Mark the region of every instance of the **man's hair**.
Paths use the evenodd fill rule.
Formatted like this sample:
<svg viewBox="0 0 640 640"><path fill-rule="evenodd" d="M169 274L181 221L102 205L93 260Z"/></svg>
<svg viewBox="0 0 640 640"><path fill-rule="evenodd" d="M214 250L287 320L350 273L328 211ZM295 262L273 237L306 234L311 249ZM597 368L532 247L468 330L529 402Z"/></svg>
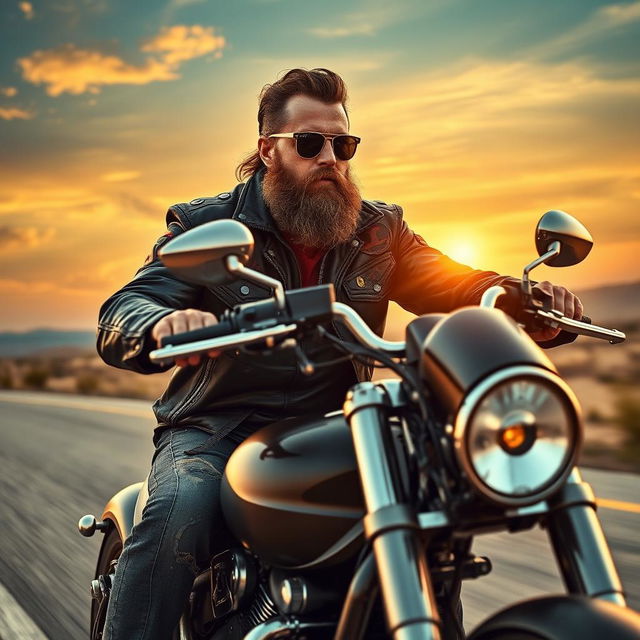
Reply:
<svg viewBox="0 0 640 640"><path fill-rule="evenodd" d="M347 91L346 85L339 75L325 68L316 68L309 70L297 68L289 71L281 78L272 84L265 85L260 94L258 114L258 128L260 136L267 136L278 132L285 123L286 117L285 109L287 101L292 97L298 95L304 95L321 101L327 104L341 103L346 113ZM253 175L264 165L256 149L246 157L236 168L236 177L241 181Z"/></svg>

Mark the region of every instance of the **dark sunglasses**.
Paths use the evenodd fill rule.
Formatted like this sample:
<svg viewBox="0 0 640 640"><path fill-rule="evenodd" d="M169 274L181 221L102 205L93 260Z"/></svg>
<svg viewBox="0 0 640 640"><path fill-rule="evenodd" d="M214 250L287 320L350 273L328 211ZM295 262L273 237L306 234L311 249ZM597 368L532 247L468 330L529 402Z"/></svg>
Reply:
<svg viewBox="0 0 640 640"><path fill-rule="evenodd" d="M350 160L354 155L361 139L355 136L342 134L338 135L327 135L315 132L296 132L292 133L282 133L269 135L268 138L294 138L296 145L296 151L300 157L307 159L314 158L320 154L324 146L326 139L331 141L336 158L343 161Z"/></svg>

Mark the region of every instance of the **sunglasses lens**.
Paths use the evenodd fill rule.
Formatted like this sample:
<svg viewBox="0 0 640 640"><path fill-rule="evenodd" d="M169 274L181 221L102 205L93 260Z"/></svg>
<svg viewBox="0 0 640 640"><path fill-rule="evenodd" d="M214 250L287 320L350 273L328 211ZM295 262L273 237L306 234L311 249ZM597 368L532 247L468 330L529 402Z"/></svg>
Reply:
<svg viewBox="0 0 640 640"><path fill-rule="evenodd" d="M357 150L358 140L356 137L348 135L342 135L334 138L333 144L336 157L341 160L348 160L352 158Z"/></svg>
<svg viewBox="0 0 640 640"><path fill-rule="evenodd" d="M312 158L318 155L321 151L325 141L324 136L318 133L306 132L308 133L299 133L296 138L296 148L299 155L304 158Z"/></svg>

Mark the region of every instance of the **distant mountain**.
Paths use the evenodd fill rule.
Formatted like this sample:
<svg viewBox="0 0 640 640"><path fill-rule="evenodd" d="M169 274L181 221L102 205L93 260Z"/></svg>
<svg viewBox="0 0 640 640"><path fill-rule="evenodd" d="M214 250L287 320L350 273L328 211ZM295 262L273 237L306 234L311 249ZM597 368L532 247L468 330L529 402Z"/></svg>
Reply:
<svg viewBox="0 0 640 640"><path fill-rule="evenodd" d="M597 324L604 324L608 321L628 322L640 320L640 281L632 283L615 284L584 290L576 291L584 305L585 313Z"/></svg>
<svg viewBox="0 0 640 640"><path fill-rule="evenodd" d="M0 357L19 357L56 349L62 354L67 349L95 349L96 336L95 331L70 331L47 329L39 329L26 332L0 332Z"/></svg>

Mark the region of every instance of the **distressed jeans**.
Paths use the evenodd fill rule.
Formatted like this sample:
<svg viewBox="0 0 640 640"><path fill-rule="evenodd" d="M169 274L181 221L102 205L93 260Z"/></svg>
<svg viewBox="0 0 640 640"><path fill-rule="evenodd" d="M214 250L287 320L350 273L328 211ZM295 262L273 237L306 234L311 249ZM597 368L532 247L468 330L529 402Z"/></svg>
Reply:
<svg viewBox="0 0 640 640"><path fill-rule="evenodd" d="M139 522L128 537L117 565L107 611L104 640L170 640L185 606L195 575L208 566L211 552L210 545L216 531L223 528L219 498L221 477L227 460L238 444L238 437L225 438L208 447L210 435L197 429L172 428L159 433L148 482L149 498Z"/></svg>

